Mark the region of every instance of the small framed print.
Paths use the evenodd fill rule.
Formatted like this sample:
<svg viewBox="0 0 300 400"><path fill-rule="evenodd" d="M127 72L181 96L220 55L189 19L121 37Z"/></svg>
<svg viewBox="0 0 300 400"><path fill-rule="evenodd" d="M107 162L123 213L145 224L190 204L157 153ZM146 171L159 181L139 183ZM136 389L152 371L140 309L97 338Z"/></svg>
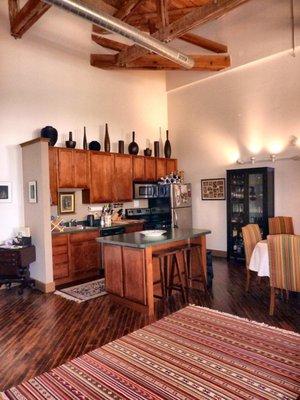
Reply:
<svg viewBox="0 0 300 400"><path fill-rule="evenodd" d="M28 184L28 193L29 203L37 203L37 181L30 181Z"/></svg>
<svg viewBox="0 0 300 400"><path fill-rule="evenodd" d="M62 214L70 214L75 213L75 192L70 192L68 193L59 193L59 213Z"/></svg>
<svg viewBox="0 0 300 400"><path fill-rule="evenodd" d="M223 178L218 178L214 179L205 179L201 180L201 190L202 200L225 200L226 196L225 195L225 179Z"/></svg>
<svg viewBox="0 0 300 400"><path fill-rule="evenodd" d="M0 203L11 203L12 201L12 183L10 182L0 182Z"/></svg>

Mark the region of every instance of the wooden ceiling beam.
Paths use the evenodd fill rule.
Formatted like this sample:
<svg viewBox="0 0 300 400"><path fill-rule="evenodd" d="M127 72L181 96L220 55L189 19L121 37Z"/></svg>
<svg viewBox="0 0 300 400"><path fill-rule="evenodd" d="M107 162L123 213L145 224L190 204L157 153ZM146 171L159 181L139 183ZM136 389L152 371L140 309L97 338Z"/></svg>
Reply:
<svg viewBox="0 0 300 400"><path fill-rule="evenodd" d="M121 20L125 20L133 11L143 0L125 0L120 8L116 10L113 14L113 16ZM95 25L93 25L92 31L95 33L100 34L106 33L108 32L104 29Z"/></svg>
<svg viewBox="0 0 300 400"><path fill-rule="evenodd" d="M125 49L129 47L128 45L106 38L93 34L92 35L92 40L99 45L105 48L110 49L116 51L120 51Z"/></svg>
<svg viewBox="0 0 300 400"><path fill-rule="evenodd" d="M194 34L188 33L187 33L180 37L181 40L200 47L216 53L227 53L228 49L226 45L216 42L200 36Z"/></svg>
<svg viewBox="0 0 300 400"><path fill-rule="evenodd" d="M104 69L139 69L162 70L184 70L184 68L173 62L160 56L153 54L149 54L142 57L129 63L125 66L118 66L116 55L96 54L91 54L90 62L92 66ZM194 55L190 56L195 60L195 64L192 70L203 71L203 70L212 71L216 71L221 70L230 66L230 58L228 54L221 55Z"/></svg>
<svg viewBox="0 0 300 400"><path fill-rule="evenodd" d="M39 0L28 0L22 8L17 11L18 3L14 1L9 0L9 6L11 26L11 34L16 38L21 38L24 33L48 10L51 6Z"/></svg>
<svg viewBox="0 0 300 400"><path fill-rule="evenodd" d="M157 13L159 18L161 22L162 27L166 27L169 23L168 8L168 0L156 0Z"/></svg>
<svg viewBox="0 0 300 400"><path fill-rule="evenodd" d="M220 17L230 11L249 0L218 0L218 3L208 4L204 5L178 19L166 27L155 32L152 36L157 39L163 41L169 41L178 37L182 36L190 30L195 27ZM135 44L131 46L127 49L120 52L118 56L118 61L119 65L125 65L147 54L147 50Z"/></svg>

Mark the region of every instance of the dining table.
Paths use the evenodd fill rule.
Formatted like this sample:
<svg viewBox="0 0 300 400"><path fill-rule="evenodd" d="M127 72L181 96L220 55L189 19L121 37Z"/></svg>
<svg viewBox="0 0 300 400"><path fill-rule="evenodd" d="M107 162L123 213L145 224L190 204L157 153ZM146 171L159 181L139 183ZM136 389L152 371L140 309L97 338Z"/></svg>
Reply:
<svg viewBox="0 0 300 400"><path fill-rule="evenodd" d="M268 247L267 240L260 240L256 245L253 251L250 261L249 266L249 270L257 272L258 277L269 277L270 275L269 260Z"/></svg>

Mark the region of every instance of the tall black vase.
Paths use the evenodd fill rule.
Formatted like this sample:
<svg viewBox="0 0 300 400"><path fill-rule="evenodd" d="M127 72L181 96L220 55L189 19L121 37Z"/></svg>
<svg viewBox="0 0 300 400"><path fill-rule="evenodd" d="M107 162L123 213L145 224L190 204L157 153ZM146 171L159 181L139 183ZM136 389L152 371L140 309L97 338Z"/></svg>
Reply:
<svg viewBox="0 0 300 400"><path fill-rule="evenodd" d="M104 148L105 152L110 152L110 139L108 131L108 125L106 122L105 127L105 133L104 144Z"/></svg>
<svg viewBox="0 0 300 400"><path fill-rule="evenodd" d="M139 147L137 143L135 141L135 133L133 130L132 135L132 142L129 144L128 149L129 154L133 155L137 155L139 151Z"/></svg>
<svg viewBox="0 0 300 400"><path fill-rule="evenodd" d="M86 127L84 127L84 131L83 142L83 149L86 150L88 149L87 140L86 131Z"/></svg>
<svg viewBox="0 0 300 400"><path fill-rule="evenodd" d="M165 158L170 158L171 156L171 145L169 139L169 132L170 131L166 130L166 141L164 146L164 150Z"/></svg>
<svg viewBox="0 0 300 400"><path fill-rule="evenodd" d="M154 155L155 157L159 157L160 155L159 145L159 141L154 141Z"/></svg>

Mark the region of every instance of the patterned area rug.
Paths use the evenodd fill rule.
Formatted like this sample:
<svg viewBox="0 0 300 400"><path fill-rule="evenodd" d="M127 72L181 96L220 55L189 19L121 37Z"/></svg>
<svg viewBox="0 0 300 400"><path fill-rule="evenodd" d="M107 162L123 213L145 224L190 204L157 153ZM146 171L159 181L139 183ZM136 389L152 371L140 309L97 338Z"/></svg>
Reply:
<svg viewBox="0 0 300 400"><path fill-rule="evenodd" d="M154 400L233 399L279 399L283 400L297 399L300 392L299 348L300 344L300 335L201 307L189 306L184 309L74 360L7 391L3 395L4 400L29 400L40 399L63 400L80 399L85 400L108 399Z"/></svg>
<svg viewBox="0 0 300 400"><path fill-rule="evenodd" d="M100 296L106 295L107 293L105 290L105 279L103 278L101 279L74 286L55 291L54 293L65 298L79 303L93 299Z"/></svg>

